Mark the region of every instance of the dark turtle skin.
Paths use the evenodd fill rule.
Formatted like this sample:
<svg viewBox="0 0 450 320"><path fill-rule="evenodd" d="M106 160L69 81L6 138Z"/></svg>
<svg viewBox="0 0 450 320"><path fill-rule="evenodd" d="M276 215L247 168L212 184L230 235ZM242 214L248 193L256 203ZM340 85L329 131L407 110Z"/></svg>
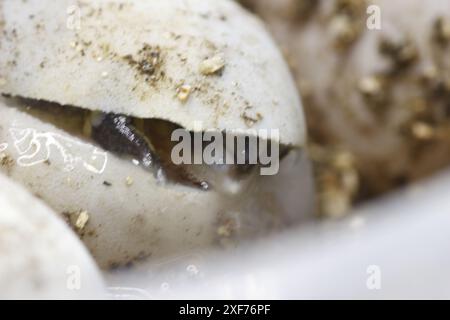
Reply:
<svg viewBox="0 0 450 320"><path fill-rule="evenodd" d="M130 117L111 113L103 113L95 116L92 122L92 127L91 138L103 148L107 150L122 156L127 156L139 161L139 164L153 172L156 177L161 168L160 162L149 139L134 126Z"/></svg>
<svg viewBox="0 0 450 320"><path fill-rule="evenodd" d="M205 191L210 188L208 182L199 180L190 172L186 166L178 166L174 165L170 158L170 135L172 127L168 128L157 121L150 121L148 125L155 128L147 128L142 131L134 125L134 119L121 114L107 113L102 113L91 116L91 131L90 138L98 144L104 149L121 156L128 157L139 162L139 165L152 172L157 179L165 179L198 188ZM152 137L154 144L151 141L148 134Z"/></svg>

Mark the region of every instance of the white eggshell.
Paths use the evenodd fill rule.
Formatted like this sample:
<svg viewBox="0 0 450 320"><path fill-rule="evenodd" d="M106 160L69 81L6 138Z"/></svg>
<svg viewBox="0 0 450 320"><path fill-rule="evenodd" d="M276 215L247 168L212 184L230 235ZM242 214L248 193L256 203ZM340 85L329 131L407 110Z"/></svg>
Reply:
<svg viewBox="0 0 450 320"><path fill-rule="evenodd" d="M94 1L84 2L40 0L19 1L5 0L0 5L3 21L1 29L5 36L1 37L0 74L2 84L0 92L35 99L41 99L84 108L131 115L142 118L156 118L169 120L193 131L199 131L199 122L203 129L279 129L282 144L303 146L305 141L305 128L301 104L291 76L282 56L260 22L229 0L116 1ZM160 62L152 74L141 71L148 60L141 60L146 48L160 51ZM193 90L187 98L180 99L177 93L181 86L187 86ZM210 71L204 66L209 63Z"/></svg>
<svg viewBox="0 0 450 320"><path fill-rule="evenodd" d="M21 187L20 187L0 174L0 295L0 299L58 299L89 298L104 298L103 282L96 266L83 245L69 229L51 210Z"/></svg>

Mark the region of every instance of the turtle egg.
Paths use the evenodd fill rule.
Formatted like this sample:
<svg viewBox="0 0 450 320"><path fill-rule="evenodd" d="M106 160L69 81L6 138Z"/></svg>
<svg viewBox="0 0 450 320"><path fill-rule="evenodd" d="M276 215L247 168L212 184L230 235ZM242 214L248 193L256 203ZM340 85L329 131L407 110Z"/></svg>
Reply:
<svg viewBox="0 0 450 320"><path fill-rule="evenodd" d="M85 248L64 222L59 219L50 209L30 194L22 187L0 175L0 184L1 188L0 197L0 245L0 298L5 299L48 299L103 298L105 293L103 282L99 270ZM3 157L1 161L9 161Z"/></svg>
<svg viewBox="0 0 450 320"><path fill-rule="evenodd" d="M112 268L213 247L234 246L242 239L262 236L310 216L314 206L311 170L305 149L306 131L301 103L288 67L261 22L231 1L111 1L89 1L70 11L73 1L30 0L25 2L5 0L0 3L3 18L0 57L0 92L5 97L0 103L0 142L9 145L3 152L12 162L1 166L1 170L42 198L50 207L64 217L85 243L101 267ZM275 149L276 163L274 175L262 175L268 160L257 153L254 164L247 161L243 164L197 161L196 155L203 153L206 133L220 139L245 135L260 146L269 145ZM175 163L172 152L177 145L172 138L179 131L195 144L192 163ZM228 150L234 143L232 139L224 153L236 158L251 159L246 145Z"/></svg>

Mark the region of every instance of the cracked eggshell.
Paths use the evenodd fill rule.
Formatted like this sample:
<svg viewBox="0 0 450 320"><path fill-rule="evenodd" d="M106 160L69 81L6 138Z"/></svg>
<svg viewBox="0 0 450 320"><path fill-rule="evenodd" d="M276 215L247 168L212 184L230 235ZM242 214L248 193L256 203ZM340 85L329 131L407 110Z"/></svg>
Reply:
<svg viewBox="0 0 450 320"><path fill-rule="evenodd" d="M0 5L2 35L0 62L1 92L34 99L39 99L101 111L127 114L142 118L156 118L170 120L192 131L198 131L200 122L203 129L279 129L281 144L303 146L305 141L305 128L301 104L290 73L279 51L260 22L230 0L118 1L62 1L38 0L23 1L3 0Z"/></svg>
<svg viewBox="0 0 450 320"><path fill-rule="evenodd" d="M303 9L308 7L309 0L295 1L245 0L244 2L265 20L277 40L287 51L301 91L312 137L326 138L331 145L339 144L351 151L356 157L357 163L369 192L377 193L404 181L414 180L428 175L450 163L448 129L434 132L434 122L429 125L427 112L434 109L438 114L443 102L435 98L433 88L441 81L447 81L450 70L449 53L450 45L438 45L433 35L437 20L442 17L446 22L446 37L449 38L450 2L445 0L423 1L419 0L317 1L308 14L297 11L304 3ZM390 69L392 61L379 51L382 39L395 43L408 39L413 46L402 54L418 56L403 73L399 72L388 83L375 81L373 77ZM336 13L336 6L345 2L362 5L355 18L350 19L350 25ZM381 29L369 30L366 24L369 17L373 21L374 8L367 14L368 5L378 5L381 21ZM353 42L339 49L348 33L355 31ZM378 105L372 105L370 97L382 100Z"/></svg>
<svg viewBox="0 0 450 320"><path fill-rule="evenodd" d="M5 0L0 3L2 30L0 62L1 93L35 99L41 99L88 109L127 114L142 118L156 118L170 120L190 130L199 130L195 123L201 122L203 129L280 129L280 143L300 147L304 145L305 133L302 110L294 84L281 55L265 31L261 23L230 1L88 1L57 1L33 1L21 2ZM174 255L219 244L232 244L241 236L264 235L283 224L312 212L312 185L309 162L301 148L296 149L281 164L280 174L272 177L255 176L244 184L233 186L225 193L207 192L171 184L161 184L149 173L127 161L53 127L14 108L14 100L0 100L0 141L5 147L1 170L39 196L72 224L101 267L106 268L126 265L143 259ZM295 186L284 180L297 174Z"/></svg>
<svg viewBox="0 0 450 320"><path fill-rule="evenodd" d="M171 184L162 184L150 173L126 160L109 153L16 109L12 99L0 100L0 140L2 144L0 170L24 185L70 222L102 268L122 266L149 258L153 261L163 257L187 253L191 251L236 241L241 238L263 235L287 223L298 220L312 212L312 184L309 162L301 151L293 153L282 162L279 175L263 177L257 175L226 192L207 191ZM286 179L293 176L297 177L288 183Z"/></svg>
<svg viewBox="0 0 450 320"><path fill-rule="evenodd" d="M100 273L87 251L81 243L62 221L60 221L52 211L38 200L30 195L26 190L1 175L0 177L0 299L58 299L89 298L102 298L105 293ZM79 282L75 277L79 277Z"/></svg>

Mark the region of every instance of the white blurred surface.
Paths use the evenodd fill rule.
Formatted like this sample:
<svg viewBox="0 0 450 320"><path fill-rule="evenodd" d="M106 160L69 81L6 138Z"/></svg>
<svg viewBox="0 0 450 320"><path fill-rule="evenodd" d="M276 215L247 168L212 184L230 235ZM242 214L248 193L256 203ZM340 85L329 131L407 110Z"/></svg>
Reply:
<svg viewBox="0 0 450 320"><path fill-rule="evenodd" d="M130 286L127 288L114 288L113 296L121 298L119 293L139 288L131 297L162 298L251 299L259 298L282 299L322 298L326 299L337 298L391 299L404 298L450 298L450 172L444 172L431 180L360 208L348 218L339 222L318 223L300 228L258 243L249 244L233 252L204 254L182 257L146 268L142 271L126 277L114 275L109 277L110 283ZM381 285L379 289L367 286L368 282Z"/></svg>

